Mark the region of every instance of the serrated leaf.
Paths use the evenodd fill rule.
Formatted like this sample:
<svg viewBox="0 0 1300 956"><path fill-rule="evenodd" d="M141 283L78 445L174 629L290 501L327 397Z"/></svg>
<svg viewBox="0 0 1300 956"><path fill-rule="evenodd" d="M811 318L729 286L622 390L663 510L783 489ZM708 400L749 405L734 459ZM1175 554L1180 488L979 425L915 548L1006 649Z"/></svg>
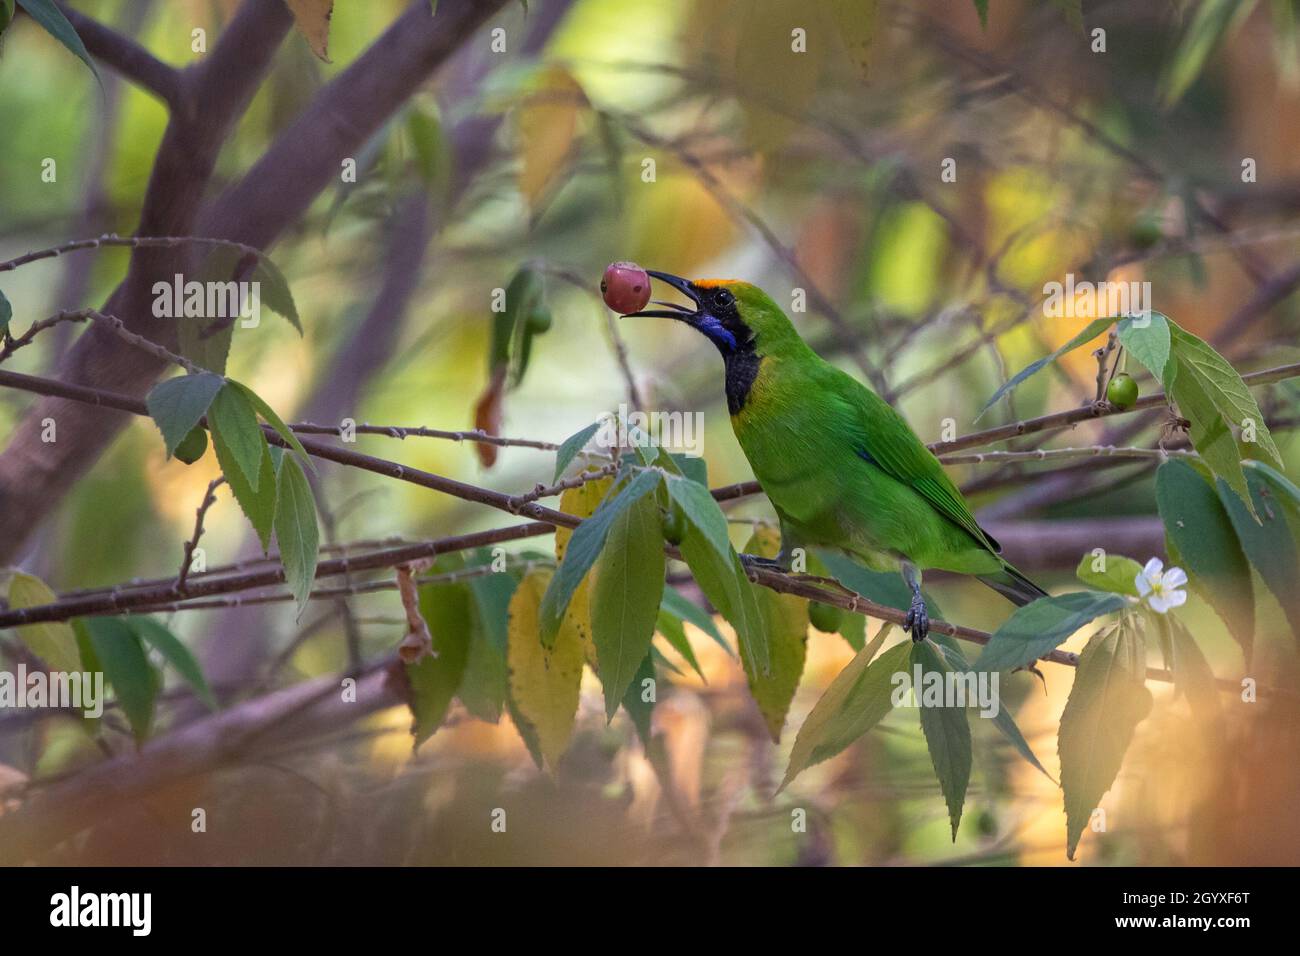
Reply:
<svg viewBox="0 0 1300 956"><path fill-rule="evenodd" d="M696 673L702 680L706 680L692 646L686 634L682 621L666 610L661 607L656 618L656 630L677 652Z"/></svg>
<svg viewBox="0 0 1300 956"><path fill-rule="evenodd" d="M112 686L119 705L126 716L137 741L142 741L148 736L159 682L157 676L149 662L139 636L126 621L111 616L85 619L89 638L107 682Z"/></svg>
<svg viewBox="0 0 1300 956"><path fill-rule="evenodd" d="M720 558L725 560L732 553L726 517L706 487L686 478L669 475L664 479L670 498L680 506L687 520L717 552Z"/></svg>
<svg viewBox="0 0 1300 956"><path fill-rule="evenodd" d="M259 396L244 384L231 380L228 384L239 390L253 408L289 445L300 456L300 463L315 472L315 465L295 434L270 406Z"/></svg>
<svg viewBox="0 0 1300 956"><path fill-rule="evenodd" d="M655 655L647 652L620 702L631 718L643 746L649 746L651 738L651 724L656 694L654 682L657 680L655 668Z"/></svg>
<svg viewBox="0 0 1300 956"><path fill-rule="evenodd" d="M447 711L461 684L467 664L472 625L471 616L472 597L465 583L421 584L419 591L419 610L429 629L434 653L405 666L410 688L409 704L412 714L412 734L417 748L435 732L445 719ZM451 570L463 562L442 560L436 567L437 572Z"/></svg>
<svg viewBox="0 0 1300 956"><path fill-rule="evenodd" d="M1211 667L1191 634L1178 618L1172 615L1164 615L1171 631L1174 662L1173 667L1175 690L1186 697L1193 712L1208 732L1219 733L1222 711L1219 700L1219 690Z"/></svg>
<svg viewBox="0 0 1300 956"><path fill-rule="evenodd" d="M40 26L66 48L85 63L102 87L102 80L84 44L74 28L52 0L18 0L18 6L25 10Z"/></svg>
<svg viewBox="0 0 1300 956"><path fill-rule="evenodd" d="M742 643L741 657L751 694L758 705L773 741L778 743L790 705L803 673L807 653L808 601L761 588L754 593L759 609L765 621L770 650L770 666L764 674L755 667ZM780 549L780 536L776 529L759 525L746 546L745 552L773 559Z"/></svg>
<svg viewBox="0 0 1300 956"><path fill-rule="evenodd" d="M1040 598L1018 609L995 631L974 665L977 670L1009 670L1031 663L1058 646L1082 627L1096 618L1128 606L1129 602L1123 595L1093 591L1082 591Z"/></svg>
<svg viewBox="0 0 1300 956"><path fill-rule="evenodd" d="M536 746L534 755L539 764L553 770L567 747L577 711L584 655L580 638L572 628L561 627L549 647L541 643L539 630L542 600L553 574L547 569L533 569L522 579L509 605L508 666L510 700L516 710L514 715L526 742L531 737Z"/></svg>
<svg viewBox="0 0 1300 956"><path fill-rule="evenodd" d="M556 466L553 480L558 481L568 466L601 427L601 422L596 421L565 439L556 453Z"/></svg>
<svg viewBox="0 0 1300 956"><path fill-rule="evenodd" d="M74 672L81 668L75 633L67 622L53 621L19 626L15 630L20 641L53 671ZM15 570L10 577L8 588L8 600L10 608L21 609L53 603L56 599L54 592L37 577Z"/></svg>
<svg viewBox="0 0 1300 956"><path fill-rule="evenodd" d="M208 410L209 428L225 447L251 490L255 492L259 489L262 463L268 445L257 419L255 410L243 391L229 382L214 395ZM226 473L227 481L231 477Z"/></svg>
<svg viewBox="0 0 1300 956"><path fill-rule="evenodd" d="M565 542L563 559L548 587L540 609L541 632L543 643L549 645L557 633L573 595L600 555L615 520L629 507L656 487L660 480L659 473L651 471L641 471L612 497L603 502L589 518L585 519ZM561 546L557 537L557 549Z"/></svg>
<svg viewBox="0 0 1300 956"><path fill-rule="evenodd" d="M1203 463L1213 474L1223 478L1233 490L1245 500L1247 492L1240 447L1228 425L1219 414L1207 389L1207 384L1175 356L1177 368L1171 394L1183 415L1190 419L1189 439Z"/></svg>
<svg viewBox="0 0 1300 956"><path fill-rule="evenodd" d="M735 656L734 652L708 612L696 605L670 586L665 586L661 607L663 611L682 621L691 623L702 630L730 655Z"/></svg>
<svg viewBox="0 0 1300 956"><path fill-rule="evenodd" d="M733 550L725 558L719 555L716 547L703 536L697 528L690 526L679 548L696 582L706 597L736 631L742 656L746 655L760 673L768 673L771 665L769 641L766 622L759 606L754 589L738 557Z"/></svg>
<svg viewBox="0 0 1300 956"><path fill-rule="evenodd" d="M1156 475L1156 495L1158 510L1168 538L1177 554L1179 563L1189 575L1190 583L1224 621L1233 637L1242 648L1246 661L1251 661L1254 632L1254 598L1249 566L1231 520L1214 488L1188 463L1174 459L1161 464Z"/></svg>
<svg viewBox="0 0 1300 956"><path fill-rule="evenodd" d="M591 594L591 621L600 678L604 688L607 719L612 719L650 648L664 586L665 561L658 506L653 496L642 496L614 518L599 564Z"/></svg>
<svg viewBox="0 0 1300 956"><path fill-rule="evenodd" d="M213 447L219 464L234 497L257 534L264 553L269 549L278 499L276 459L274 453L277 449L265 448L262 456L258 486L256 490L248 483L232 453L217 433L213 432Z"/></svg>
<svg viewBox="0 0 1300 956"><path fill-rule="evenodd" d="M920 714L920 721L935 772L948 809L954 843L960 821L972 765L972 744L969 723L965 707L927 704L927 674L938 674L942 689L945 674L951 670L935 645L927 641L913 643L909 661L911 674L915 675L920 667L921 682L918 688L913 675L913 688Z"/></svg>
<svg viewBox="0 0 1300 956"><path fill-rule="evenodd" d="M319 534L315 503L310 486L305 475L295 459L286 455L279 466L277 503L275 510L274 530L288 586L295 599L300 615L313 586L319 554Z"/></svg>
<svg viewBox="0 0 1300 956"><path fill-rule="evenodd" d="M1266 479L1256 470L1252 469L1246 473L1246 480L1258 520L1254 518L1240 499L1218 478L1217 486L1219 497L1226 510L1243 552L1283 609L1294 637L1300 638L1300 556L1285 515L1277 501L1272 499Z"/></svg>
<svg viewBox="0 0 1300 956"><path fill-rule="evenodd" d="M1018 726L1010 710L999 702L996 713L992 719L994 725L1023 757L1028 762L1055 784L1057 783L1038 759ZM951 669L961 672L968 672L973 669L958 644L956 639L949 636L931 632L930 638L941 649Z"/></svg>
<svg viewBox="0 0 1300 956"><path fill-rule="evenodd" d="M989 409L1004 395L1049 364L1055 361L1063 355L1094 339L1116 321L1112 316L1093 320L1078 334L1051 354L1030 364L1016 374L999 388L980 410L973 421L978 422Z"/></svg>
<svg viewBox="0 0 1300 956"><path fill-rule="evenodd" d="M880 635L860 651L832 682L812 710L797 735L781 788L782 790L802 771L839 753L882 720L892 710L895 676L906 668L911 650L911 641L896 644L873 662L872 658L888 629L883 627Z"/></svg>
<svg viewBox="0 0 1300 956"><path fill-rule="evenodd" d="M1170 371L1171 337L1169 323L1162 313L1153 311L1142 315L1121 319L1117 326L1118 339L1121 345L1155 376L1167 390L1170 385Z"/></svg>
<svg viewBox="0 0 1300 956"><path fill-rule="evenodd" d="M214 399L226 382L222 377L209 372L188 374L166 380L153 387L146 396L146 407L163 436L167 456L171 457L180 443L207 413Z"/></svg>
<svg viewBox="0 0 1300 956"><path fill-rule="evenodd" d="M1076 575L1082 583L1097 589L1137 598L1139 594L1136 584L1136 578L1142 571L1143 565L1128 557L1106 553L1098 557L1088 553L1083 556L1076 571ZM1095 570L1093 566L1099 560L1103 562L1103 569Z"/></svg>
<svg viewBox="0 0 1300 956"><path fill-rule="evenodd" d="M1115 779L1137 724L1148 715L1153 700L1145 685L1145 652L1136 628L1120 623L1094 636L1081 654L1074 681L1061 721L1058 742L1067 826L1068 854L1072 860L1080 837L1094 810Z"/></svg>
<svg viewBox="0 0 1300 956"><path fill-rule="evenodd" d="M499 720L506 696L506 659L508 640L508 607L518 583L518 577L512 573L496 573L473 579L469 583L474 600L474 623L464 675L458 695L468 711L477 718L495 723Z"/></svg>
<svg viewBox="0 0 1300 956"><path fill-rule="evenodd" d="M186 646L168 628L150 616L129 616L124 619L127 624L144 643L154 648L195 692L197 697L210 709L216 710L217 703L197 660Z"/></svg>

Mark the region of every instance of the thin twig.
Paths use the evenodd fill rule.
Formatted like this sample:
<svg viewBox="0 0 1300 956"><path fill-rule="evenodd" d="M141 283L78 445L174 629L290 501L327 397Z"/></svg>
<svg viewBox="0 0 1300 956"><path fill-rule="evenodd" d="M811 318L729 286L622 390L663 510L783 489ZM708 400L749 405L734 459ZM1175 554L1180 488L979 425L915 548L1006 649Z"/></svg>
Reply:
<svg viewBox="0 0 1300 956"><path fill-rule="evenodd" d="M204 530L204 521L208 510L215 504L217 499L215 493L216 488L225 482L225 478L222 476L212 480L208 485L203 500L197 509L193 532L189 540L185 542L183 549L183 560L175 584L175 591L179 594L184 593L186 582L190 573L193 556Z"/></svg>

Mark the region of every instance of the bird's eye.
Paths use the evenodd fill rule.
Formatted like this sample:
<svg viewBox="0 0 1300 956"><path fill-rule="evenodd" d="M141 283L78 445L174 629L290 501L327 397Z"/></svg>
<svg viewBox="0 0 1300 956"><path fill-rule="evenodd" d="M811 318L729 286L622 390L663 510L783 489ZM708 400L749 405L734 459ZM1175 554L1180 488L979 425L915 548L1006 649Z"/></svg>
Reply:
<svg viewBox="0 0 1300 956"><path fill-rule="evenodd" d="M715 301L721 306L730 306L735 300L734 295L724 288L716 292L715 297Z"/></svg>

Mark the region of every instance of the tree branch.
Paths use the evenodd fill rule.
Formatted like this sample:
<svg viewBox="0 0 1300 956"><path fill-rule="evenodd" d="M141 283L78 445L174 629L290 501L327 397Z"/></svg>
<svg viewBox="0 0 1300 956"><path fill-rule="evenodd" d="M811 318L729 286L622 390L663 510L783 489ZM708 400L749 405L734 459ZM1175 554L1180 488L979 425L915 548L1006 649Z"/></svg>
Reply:
<svg viewBox="0 0 1300 956"><path fill-rule="evenodd" d="M136 85L154 94L173 110L181 110L186 88L185 73L162 62L132 39L63 3L59 3L58 7L74 28L91 55Z"/></svg>

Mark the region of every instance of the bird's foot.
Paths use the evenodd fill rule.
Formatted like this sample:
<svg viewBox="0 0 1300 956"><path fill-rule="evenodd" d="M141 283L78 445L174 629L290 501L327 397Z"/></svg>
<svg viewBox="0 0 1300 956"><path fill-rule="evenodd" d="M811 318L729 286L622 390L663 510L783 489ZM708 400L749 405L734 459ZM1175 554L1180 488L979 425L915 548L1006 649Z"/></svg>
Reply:
<svg viewBox="0 0 1300 956"><path fill-rule="evenodd" d="M919 594L914 595L908 612L903 623L904 629L910 632L914 643L918 643L924 640L929 633L930 625L928 614L923 600Z"/></svg>
<svg viewBox="0 0 1300 956"><path fill-rule="evenodd" d="M1021 672L1027 672L1037 676L1042 683L1045 694L1046 692L1046 680L1044 675L1037 665L1037 661L1012 669L1012 673Z"/></svg>
<svg viewBox="0 0 1300 956"><path fill-rule="evenodd" d="M782 571L786 569L778 559L767 558L746 553L741 553L738 555L743 566L748 569L764 569Z"/></svg>

